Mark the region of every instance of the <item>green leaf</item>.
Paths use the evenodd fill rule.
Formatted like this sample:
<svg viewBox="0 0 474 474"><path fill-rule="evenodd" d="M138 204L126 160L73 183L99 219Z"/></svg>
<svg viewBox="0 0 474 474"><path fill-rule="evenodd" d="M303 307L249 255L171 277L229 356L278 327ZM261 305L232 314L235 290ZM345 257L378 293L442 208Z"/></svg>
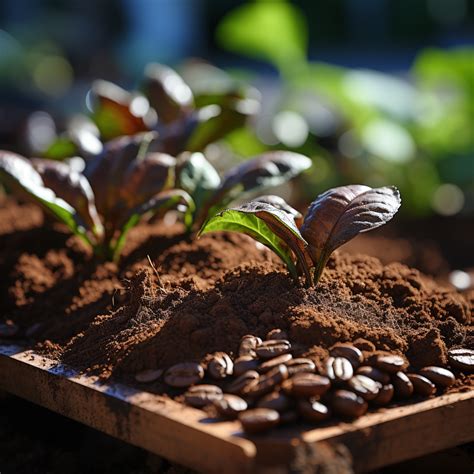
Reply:
<svg viewBox="0 0 474 474"><path fill-rule="evenodd" d="M229 133L244 126L248 117L254 115L259 109L259 103L251 100L232 99L227 102L223 100L220 105L214 104L209 105L202 108L197 111L197 119L195 127L190 134L186 141L185 149L188 151L200 151L204 150L206 146L223 138Z"/></svg>
<svg viewBox="0 0 474 474"><path fill-rule="evenodd" d="M248 193L263 189L280 185L286 182L311 167L312 161L307 157L297 153L286 151L274 151L265 153L238 165L230 170L224 177L223 181L208 203L206 209L211 215L224 207L231 201Z"/></svg>
<svg viewBox="0 0 474 474"><path fill-rule="evenodd" d="M201 208L203 204L219 186L221 181L219 175L211 163L205 157L202 153L192 153L187 156L179 174L179 180L181 187L191 195L194 201L197 211Z"/></svg>
<svg viewBox="0 0 474 474"><path fill-rule="evenodd" d="M60 162L52 160L40 159L32 159L31 162L36 170L40 175L45 186L53 191L59 198L63 199L74 208L77 214L76 219L80 221L81 225L92 232L99 239L103 236L103 227L96 209L94 195L91 187L86 177L80 172L74 170L67 161Z"/></svg>
<svg viewBox="0 0 474 474"><path fill-rule="evenodd" d="M245 55L269 61L282 70L288 70L296 63L301 63L305 61L307 46L307 31L305 18L296 7L284 1L260 1L240 6L226 15L218 26L216 33L218 43L228 50Z"/></svg>
<svg viewBox="0 0 474 474"><path fill-rule="evenodd" d="M286 265L293 278L297 278L297 272L296 267L293 261L291 252L286 242L274 232L268 223L253 212L251 209L240 207L241 208L228 209L221 212L208 220L204 224L199 232L199 235L211 232L220 231L238 232L246 234L267 247L275 253ZM286 219L281 216L282 222ZM279 211L283 214L285 212Z"/></svg>
<svg viewBox="0 0 474 474"><path fill-rule="evenodd" d="M90 243L86 230L80 223L81 219L76 210L64 200L56 195L52 189L46 187L41 176L30 161L19 155L6 151L0 151L0 180L14 192L18 193L26 197L40 205L68 227L73 233L79 235L85 240Z"/></svg>
<svg viewBox="0 0 474 474"><path fill-rule="evenodd" d="M148 213L154 213L172 208L184 207L184 222L187 229L190 229L192 222L192 215L194 211L194 204L192 198L185 191L177 189L172 189L162 192L153 197L153 198L129 211L121 229L119 235L114 244L111 244L111 255L114 260L118 258L125 242L126 236L130 229L137 225L141 218Z"/></svg>
<svg viewBox="0 0 474 474"><path fill-rule="evenodd" d="M51 143L43 154L45 158L57 160L60 160L77 155L78 149L74 142L67 136L59 137Z"/></svg>

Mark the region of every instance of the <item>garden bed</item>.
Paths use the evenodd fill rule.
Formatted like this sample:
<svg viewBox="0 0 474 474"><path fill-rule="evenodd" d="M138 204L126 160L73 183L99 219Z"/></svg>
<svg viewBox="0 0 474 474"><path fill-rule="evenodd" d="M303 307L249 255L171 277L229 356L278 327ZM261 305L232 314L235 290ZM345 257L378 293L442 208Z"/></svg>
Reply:
<svg viewBox="0 0 474 474"><path fill-rule="evenodd" d="M216 453L234 452L241 465L253 469L254 462L267 464L264 453L278 445L286 463L291 456L283 447L302 442L340 441L350 447L357 469L369 469L474 439L467 415L473 412L473 376L458 370L448 394L410 404L397 402L388 408L370 413L350 424L337 419L323 428L305 425L277 429L255 443L242 436L238 422L201 423L214 413L191 409L170 399L182 400L183 390L169 388L161 378L148 384L136 382L136 375L146 369L166 369L179 362L199 362L210 353L220 351L237 354L241 337L248 333L264 338L267 332L277 327L289 333L294 357L309 357L321 372L330 347L337 342L352 342L362 349L366 358L387 352L407 357L411 371L429 365L447 366L447 349L458 347L473 348L472 305L473 291L460 294L399 263L384 265L375 258L338 252L332 257L316 290L297 287L272 253L245 236L234 234L212 234L195 241L183 236L182 227L169 221L137 226L130 234L120 267L112 263L95 263L90 253L76 237L69 236L60 225L45 222L38 208L8 200L0 211L1 271L1 314L8 324L3 327L4 337L9 330L8 344L20 344L21 354L2 357L3 388L179 462L207 470L217 469L220 464L209 465L208 455L194 458L210 436L218 444L205 447ZM456 437L436 428L448 413L456 427ZM197 435L187 452L179 447L187 428ZM97 410L73 412L81 403L97 398ZM132 417L138 433L124 428L124 419ZM392 443L396 432L402 440L392 451L382 440ZM74 369L73 379L64 380L63 365ZM152 400L159 413L135 400ZM126 385L133 398L116 389L118 383ZM108 404L119 406L114 414L101 411ZM372 440L377 447L369 458L366 443ZM167 441L165 434L176 428L177 439ZM23 350L29 347L35 351L32 361ZM44 388L35 393L33 381ZM76 379L76 370L88 375Z"/></svg>

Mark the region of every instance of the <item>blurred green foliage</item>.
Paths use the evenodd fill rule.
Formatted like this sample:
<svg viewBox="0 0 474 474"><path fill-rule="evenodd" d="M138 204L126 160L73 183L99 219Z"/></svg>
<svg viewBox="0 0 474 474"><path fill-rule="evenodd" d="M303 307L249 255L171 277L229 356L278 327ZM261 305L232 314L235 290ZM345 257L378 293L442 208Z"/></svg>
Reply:
<svg viewBox="0 0 474 474"><path fill-rule="evenodd" d="M277 2L254 1L238 7L226 16L217 30L217 39L224 48L246 56L262 59L276 67L281 77L280 95L270 115L274 116L273 122L265 126L273 129L271 139L259 133L259 124L251 130L233 132L227 140L233 151L242 154L252 153L258 147L293 149L311 156L315 162L314 175L306 175L307 184L300 187L306 199L313 198L316 193L329 186L358 182L374 186L394 184L400 188L404 201L403 212L415 215L426 215L434 211L444 214L474 211L474 47L466 47L447 50L427 49L417 56L407 78L368 70L351 69L307 60L307 26L302 13L295 5L282 0ZM292 139L291 132L303 135L299 143ZM325 122L331 122L330 133L325 130ZM277 121L280 117L287 119L280 125ZM306 121L307 135L302 133ZM297 122L298 115L304 122Z"/></svg>

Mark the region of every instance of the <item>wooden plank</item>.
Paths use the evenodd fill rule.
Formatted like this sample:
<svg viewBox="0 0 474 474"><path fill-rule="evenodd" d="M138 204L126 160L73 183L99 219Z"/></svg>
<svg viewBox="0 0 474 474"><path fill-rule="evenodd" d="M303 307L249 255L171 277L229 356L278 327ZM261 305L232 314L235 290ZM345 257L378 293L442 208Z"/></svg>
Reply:
<svg viewBox="0 0 474 474"><path fill-rule="evenodd" d="M227 472L234 473L251 472L256 448L251 441L231 435L240 430L238 423L206 423L202 412L157 395L135 390L118 384L110 385L101 384L94 378L81 376L29 351L16 353L12 348L0 350L0 388L118 438L184 465L205 472L218 473Z"/></svg>
<svg viewBox="0 0 474 474"><path fill-rule="evenodd" d="M280 429L268 435L245 438L236 422L212 422L203 417L203 412L182 405L166 398L116 384L100 384L95 378L80 376L49 359L17 347L0 345L0 388L32 401L71 418L184 465L206 472L247 472L272 470L275 465L288 463L299 445L315 446L345 444L352 455L356 470L362 472L474 440L474 391L446 395L417 403L370 413L351 423L337 423L315 429L309 425L291 429Z"/></svg>
<svg viewBox="0 0 474 474"><path fill-rule="evenodd" d="M341 423L300 432L298 440L291 449L303 445L315 445L319 443L342 444L348 448L352 456L355 472L364 472L469 442L474 441L474 390L469 392L444 395L431 399L408 405L391 408L368 414L350 423ZM255 440L257 448L257 456L267 458L274 452L273 461L276 465L283 459L288 457L288 440L297 436L291 429L269 437Z"/></svg>

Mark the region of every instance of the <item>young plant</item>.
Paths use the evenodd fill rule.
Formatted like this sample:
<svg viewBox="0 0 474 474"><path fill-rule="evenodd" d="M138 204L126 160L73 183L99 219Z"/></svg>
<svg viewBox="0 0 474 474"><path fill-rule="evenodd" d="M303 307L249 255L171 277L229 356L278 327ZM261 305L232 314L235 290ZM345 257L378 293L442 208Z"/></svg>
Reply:
<svg viewBox="0 0 474 474"><path fill-rule="evenodd" d="M188 192L192 197L196 206L194 216L195 226L199 227L204 221L224 208L231 202L244 196L249 193L280 185L291 179L310 167L312 163L310 159L303 155L286 151L274 151L261 154L232 168L221 178L210 162L200 153L187 154L183 158L183 162L178 165L180 187Z"/></svg>
<svg viewBox="0 0 474 474"><path fill-rule="evenodd" d="M84 171L77 170L67 161L61 162L43 159L27 159L19 155L5 151L0 151L0 180L11 190L37 203L45 210L62 222L75 234L91 245L96 255L103 258L116 260L119 256L128 231L137 224L144 214L161 211L171 207L185 208L185 223L189 226L194 205L189 195L183 190L173 189L174 177L175 159L167 154L147 152L153 136L139 135L131 137L124 137L108 142L102 153L90 161Z"/></svg>
<svg viewBox="0 0 474 474"><path fill-rule="evenodd" d="M256 199L236 208L227 209L211 218L202 226L199 235L214 231L232 231L245 233L274 251L286 264L291 275L296 279L302 272L305 276L307 286L316 285L330 256L333 251L359 234L376 228L388 222L399 209L401 202L398 190L394 187L371 188L363 185L349 185L331 189L320 195L310 205L301 225L297 226L295 220L299 216L297 212L288 205L268 196Z"/></svg>
<svg viewBox="0 0 474 474"><path fill-rule="evenodd" d="M110 82L100 80L94 82L88 97L88 103L92 111L92 117L105 141L123 135L131 135L146 131L157 131L158 135L152 146L152 150L177 155L183 151L201 151L209 144L223 137L231 131L244 125L248 117L253 116L259 109L259 101L250 88L243 88L237 84L220 93L195 95L177 72L163 64L150 64L146 67L140 91L129 92Z"/></svg>

